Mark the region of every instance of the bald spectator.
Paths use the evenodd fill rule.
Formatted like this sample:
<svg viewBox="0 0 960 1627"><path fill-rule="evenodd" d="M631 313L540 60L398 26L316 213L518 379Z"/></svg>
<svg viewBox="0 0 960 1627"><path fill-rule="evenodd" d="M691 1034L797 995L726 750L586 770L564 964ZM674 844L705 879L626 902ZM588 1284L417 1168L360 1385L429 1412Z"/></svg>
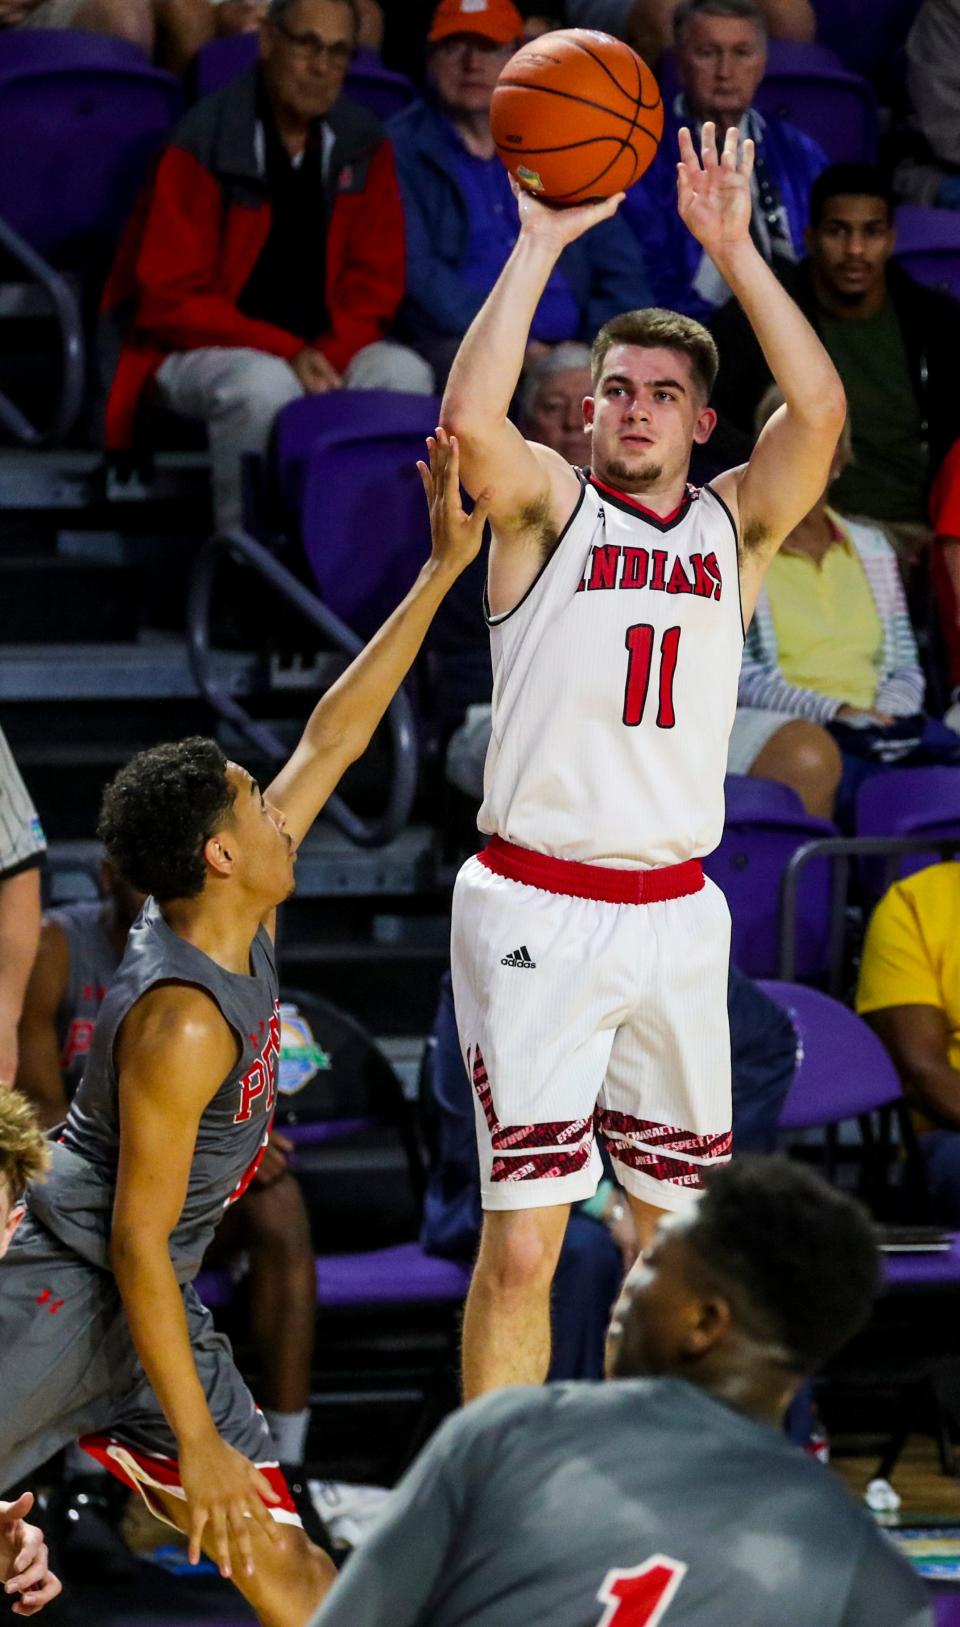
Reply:
<svg viewBox="0 0 960 1627"><path fill-rule="evenodd" d="M629 192L621 212L642 245L652 285L653 302L706 321L729 300L729 289L705 252L684 225L675 207L677 130L687 124L698 140L705 121L715 122L719 151L728 128L736 127L756 144L751 232L762 255L775 270L796 262L803 255L811 185L828 160L815 141L784 120L762 117L751 104L766 69L767 24L764 12L756 0L679 0L673 19L677 71L681 89L668 111L663 140L650 171Z"/></svg>
<svg viewBox="0 0 960 1627"><path fill-rule="evenodd" d="M44 832L3 733L0 729L0 1090L12 1086L16 1075L18 1055L17 1032L26 988L39 942L41 913L39 868L46 850Z"/></svg>
<svg viewBox="0 0 960 1627"><path fill-rule="evenodd" d="M389 123L405 207L407 239L407 287L401 314L404 336L432 364L440 387L463 335L496 281L516 241L517 208L506 169L497 157L490 127L490 107L496 80L523 37L523 21L512 0L442 0L433 17L428 48L428 94ZM594 228L565 251L547 285L532 326L532 352L568 340L591 340L598 327L613 315L649 302L643 254L629 230L616 217Z"/></svg>
<svg viewBox="0 0 960 1627"><path fill-rule="evenodd" d="M391 147L374 115L342 95L344 77L358 44L358 15L354 0L272 0L261 32L260 65L195 106L179 126L158 168L146 208L135 220L119 253L106 297L110 310L133 310L107 408L107 445L118 450L131 444L151 401L207 424L212 458L215 517L220 530L242 523L242 456L264 451L278 411L304 395L374 387L429 394L433 375L419 356L387 339L405 282L403 214Z"/></svg>

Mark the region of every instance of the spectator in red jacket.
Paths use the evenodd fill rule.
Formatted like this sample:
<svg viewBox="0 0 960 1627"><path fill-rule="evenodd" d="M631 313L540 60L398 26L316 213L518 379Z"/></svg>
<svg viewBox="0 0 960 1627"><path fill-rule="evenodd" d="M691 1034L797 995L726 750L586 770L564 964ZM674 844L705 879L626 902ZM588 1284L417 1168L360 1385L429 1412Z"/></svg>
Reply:
<svg viewBox="0 0 960 1627"><path fill-rule="evenodd" d="M151 188L126 235L105 293L108 310L133 309L107 407L107 445L117 449L131 444L140 412L150 399L209 426L217 527L233 527L241 521L241 457L264 449L277 411L301 395L347 388L386 388L429 394L433 375L422 359L386 338L404 287L404 221L391 148L375 116L339 95L358 38L355 0L272 0L261 34L261 59L258 67L199 104L184 118L159 165Z"/></svg>

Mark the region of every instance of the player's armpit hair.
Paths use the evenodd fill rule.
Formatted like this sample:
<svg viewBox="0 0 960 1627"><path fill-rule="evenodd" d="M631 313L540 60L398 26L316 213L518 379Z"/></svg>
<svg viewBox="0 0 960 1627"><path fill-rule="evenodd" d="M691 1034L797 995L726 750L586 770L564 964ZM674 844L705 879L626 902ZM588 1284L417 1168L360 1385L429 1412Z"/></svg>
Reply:
<svg viewBox="0 0 960 1627"><path fill-rule="evenodd" d="M44 1177L50 1164L50 1148L31 1105L21 1093L12 1089L0 1089L0 1182L6 1189L10 1202L15 1203L22 1195L27 1185Z"/></svg>
<svg viewBox="0 0 960 1627"><path fill-rule="evenodd" d="M769 540L770 534L768 526L760 520L752 519L744 525L742 533L742 552L747 555L762 548Z"/></svg>
<svg viewBox="0 0 960 1627"><path fill-rule="evenodd" d="M510 529L529 538L539 546L546 560L557 546L559 536L547 496L542 495L522 507L516 515Z"/></svg>

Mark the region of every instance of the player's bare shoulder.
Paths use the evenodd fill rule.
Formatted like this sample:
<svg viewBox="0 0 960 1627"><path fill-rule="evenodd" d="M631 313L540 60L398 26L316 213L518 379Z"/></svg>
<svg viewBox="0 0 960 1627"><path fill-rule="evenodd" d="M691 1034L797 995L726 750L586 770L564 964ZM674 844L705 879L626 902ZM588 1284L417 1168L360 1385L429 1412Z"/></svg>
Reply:
<svg viewBox="0 0 960 1627"><path fill-rule="evenodd" d="M163 1060L166 1068L172 1058L192 1059L194 1076L211 1074L223 1079L236 1063L240 1048L237 1038L213 999L203 990L193 985L172 981L155 984L137 1000L121 1023L116 1042L116 1060L121 1076L125 1071L149 1072L154 1058Z"/></svg>

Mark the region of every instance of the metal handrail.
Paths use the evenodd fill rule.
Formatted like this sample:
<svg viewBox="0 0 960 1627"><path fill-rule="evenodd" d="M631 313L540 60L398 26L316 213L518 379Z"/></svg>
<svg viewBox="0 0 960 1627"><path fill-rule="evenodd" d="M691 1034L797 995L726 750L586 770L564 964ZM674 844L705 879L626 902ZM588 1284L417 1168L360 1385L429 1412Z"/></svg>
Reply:
<svg viewBox="0 0 960 1627"><path fill-rule="evenodd" d="M889 862L905 854L937 852L943 857L960 852L960 836L921 835L907 837L889 837L825 838L805 844L792 855L781 878L780 915L779 979L794 982L796 959L796 941L800 877L809 862L819 858L833 861L829 985L832 992L837 992L841 982L844 927L844 907L848 892L850 859L885 856ZM894 864L887 862L885 887L892 883Z"/></svg>
<svg viewBox="0 0 960 1627"><path fill-rule="evenodd" d="M289 756L289 748L269 724L255 720L213 677L211 671L210 616L213 587L220 564L229 556L253 569L275 592L351 658L363 650L363 641L263 546L240 530L215 535L200 552L191 571L187 613L187 641L190 664L197 686L208 704L272 762L281 763ZM336 792L328 798L324 811L349 840L362 847L385 846L408 822L416 792L419 766L419 743L413 707L407 693L401 688L386 713L393 747L393 767L385 809L378 819L365 819L354 812Z"/></svg>
<svg viewBox="0 0 960 1627"><path fill-rule="evenodd" d="M81 412L85 395L86 356L81 315L76 297L67 280L44 260L16 231L0 217L0 247L39 283L50 299L59 328L62 369L60 393L53 419L45 430L33 424L8 396L0 391L0 424L22 445L35 448L61 443L73 428Z"/></svg>

